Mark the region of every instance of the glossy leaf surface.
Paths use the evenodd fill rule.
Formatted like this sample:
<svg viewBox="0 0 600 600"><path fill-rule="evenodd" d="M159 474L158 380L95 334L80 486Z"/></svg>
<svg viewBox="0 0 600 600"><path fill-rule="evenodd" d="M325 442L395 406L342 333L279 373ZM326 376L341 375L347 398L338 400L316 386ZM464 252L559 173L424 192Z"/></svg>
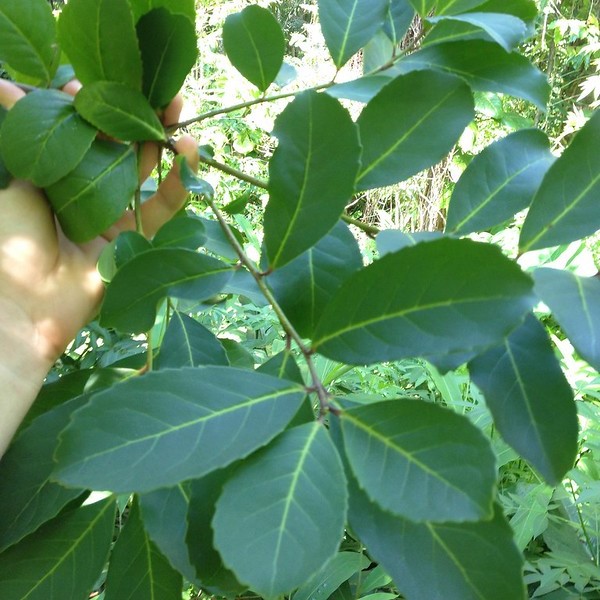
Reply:
<svg viewBox="0 0 600 600"><path fill-rule="evenodd" d="M569 146L550 168L534 198L522 229L519 245L522 252L567 243L595 233L600 227L600 212L598 208L598 197L600 193L600 154L597 150L600 137L600 110L597 110L574 138Z"/></svg>
<svg viewBox="0 0 600 600"><path fill-rule="evenodd" d="M438 162L451 149L474 116L473 100L469 88L461 79L441 73L422 71L398 77L382 89L366 106L357 120L363 147L362 163L357 179L358 190L366 190L399 182Z"/></svg>
<svg viewBox="0 0 600 600"><path fill-rule="evenodd" d="M517 212L529 206L544 176L555 159L550 151L548 138L540 130L530 129L516 132L488 146L473 159L455 186L448 209L446 231L460 235L487 229L513 217Z"/></svg>
<svg viewBox="0 0 600 600"><path fill-rule="evenodd" d="M322 32L334 63L339 69L373 37L382 26L386 17L389 4L389 0L318 0L319 14Z"/></svg>
<svg viewBox="0 0 600 600"><path fill-rule="evenodd" d="M517 53L506 53L498 44L477 40L439 44L424 48L403 59L393 68L393 72L406 73L414 70L433 69L462 77L475 91L493 91L507 94L530 101L543 111L548 101L550 89L544 74L535 67L524 57Z"/></svg>
<svg viewBox="0 0 600 600"><path fill-rule="evenodd" d="M325 309L317 327L313 347L329 358L350 364L366 364L415 356L424 357L466 352L493 344L517 326L534 302L531 279L495 247L466 240L441 239L406 248L398 252L389 254L347 279Z"/></svg>
<svg viewBox="0 0 600 600"><path fill-rule="evenodd" d="M344 280L362 267L362 257L357 242L344 223L338 222L334 229L311 248L281 268L276 270L268 277L268 281L278 302L298 332L305 337L312 337L316 325L325 306Z"/></svg>
<svg viewBox="0 0 600 600"><path fill-rule="evenodd" d="M12 0L0 0L0 61L7 63L14 69L30 77L37 78L46 84L50 83L56 66L55 57L55 23L49 3L44 0L33 0L16 2Z"/></svg>
<svg viewBox="0 0 600 600"><path fill-rule="evenodd" d="M107 558L114 530L115 508L114 500L109 499L77 509L58 517L1 555L0 566L0 597L4 600L44 599L55 597L56 590L60 590L60 596L64 598L86 598L100 574Z"/></svg>
<svg viewBox="0 0 600 600"><path fill-rule="evenodd" d="M62 8L58 26L59 42L74 68L76 76L84 85L96 81L114 81L139 89L142 76L142 66L130 4L121 0L72 0Z"/></svg>
<svg viewBox="0 0 600 600"><path fill-rule="evenodd" d="M154 323L158 302L168 295L200 301L220 292L232 273L231 268L216 259L190 250L174 248L156 248L138 255L124 265L116 274L106 292L101 311L101 324L131 333L140 333L149 330Z"/></svg>
<svg viewBox="0 0 600 600"><path fill-rule="evenodd" d="M362 489L385 510L415 521L472 521L490 518L495 488L495 458L488 442L481 432L464 417L434 404L415 400L393 400L350 409L342 413L341 420L345 451L350 465Z"/></svg>
<svg viewBox="0 0 600 600"><path fill-rule="evenodd" d="M264 218L265 242L270 268L280 267L310 248L331 230L337 222L353 192L355 179L359 164L360 150L357 130L348 113L336 100L326 95L308 91L299 95L278 117L273 134L279 139L279 144L270 161L269 199ZM320 218L315 219L315 210Z"/></svg>
<svg viewBox="0 0 600 600"><path fill-rule="evenodd" d="M135 500L128 515L127 520L112 550L110 563L106 580L105 600L145 600L155 598L163 600L181 600L182 576L169 564L167 560L160 552L144 528L140 513L139 502Z"/></svg>
<svg viewBox="0 0 600 600"><path fill-rule="evenodd" d="M183 480L201 476L246 456L254 450L266 444L283 429L296 412L304 395L304 390L298 385L250 371L211 366L158 371L130 380L94 395L89 404L75 414L69 427L63 432L57 454L56 478L66 484L120 492L147 491L176 484Z"/></svg>
<svg viewBox="0 0 600 600"><path fill-rule="evenodd" d="M138 183L137 162L133 147L111 142L96 140L74 170L54 184L46 188L46 193L64 232L70 239L78 243L90 241L102 233L122 216L132 198Z"/></svg>
<svg viewBox="0 0 600 600"><path fill-rule="evenodd" d="M213 333L194 319L181 312L173 311L158 356L155 360L156 369L206 365L229 365L227 357L222 345Z"/></svg>
<svg viewBox="0 0 600 600"><path fill-rule="evenodd" d="M573 465L578 448L578 429L577 412L571 388L562 371L544 328L531 313L522 325L510 334L501 346L493 348L478 356L468 364L472 380L484 394L486 403L494 418L494 422L505 441L540 472L549 485L558 485Z"/></svg>
<svg viewBox="0 0 600 600"><path fill-rule="evenodd" d="M427 242L442 238L443 233L435 231L406 232L391 229L381 231L376 237L377 250L381 256L398 251L406 247L414 246L422 242Z"/></svg>
<svg viewBox="0 0 600 600"><path fill-rule="evenodd" d="M265 598L272 598L290 592L304 582L335 554L342 537L347 505L346 483L341 461L326 429L320 423L312 422L286 431L269 446L245 462L225 485L218 502L213 524L216 546L228 566L233 569L238 577Z"/></svg>
<svg viewBox="0 0 600 600"><path fill-rule="evenodd" d="M162 125L157 116L142 93L126 85L115 82L98 81L84 86L75 97L75 107L79 114L101 131L117 139L130 141L165 140L165 135Z"/></svg>
<svg viewBox="0 0 600 600"><path fill-rule="evenodd" d="M70 96L56 90L38 90L29 94L16 103L6 116L2 124L0 148L5 165L15 177L31 180L37 186L44 187L54 183L66 175L78 165L92 144L97 132L76 113Z"/></svg>
<svg viewBox="0 0 600 600"><path fill-rule="evenodd" d="M264 92L276 78L282 65L285 51L285 42L283 33L279 24L270 11L257 5L249 5L240 12L228 16L223 27L223 43L226 54L233 65L244 77Z"/></svg>
<svg viewBox="0 0 600 600"><path fill-rule="evenodd" d="M179 14L173 14L162 8L157 8L141 17L136 26L143 66L142 88L151 105L158 108L167 105L179 91L187 75L194 64L198 55L195 26L186 16Z"/></svg>
<svg viewBox="0 0 600 600"><path fill-rule="evenodd" d="M543 302L548 306L576 349L578 353L596 369L600 372L600 281L599 277L587 278L569 272L552 269L537 269L533 274L535 285L535 290Z"/></svg>

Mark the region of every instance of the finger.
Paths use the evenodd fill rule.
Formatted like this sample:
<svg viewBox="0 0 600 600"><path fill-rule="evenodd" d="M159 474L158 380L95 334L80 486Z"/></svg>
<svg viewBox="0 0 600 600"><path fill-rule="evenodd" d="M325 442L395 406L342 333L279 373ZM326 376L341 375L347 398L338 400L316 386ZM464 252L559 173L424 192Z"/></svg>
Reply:
<svg viewBox="0 0 600 600"><path fill-rule="evenodd" d="M180 182L179 166L175 164L159 187L156 193L142 205L142 215L144 231L147 236L153 236L160 227L182 208L188 196L188 192ZM184 156L189 166L196 172L198 167L198 147L196 141L190 136L183 136L175 145L178 154Z"/></svg>
<svg viewBox="0 0 600 600"><path fill-rule="evenodd" d="M20 99L25 96L25 92L13 84L5 80L0 80L0 105L9 110Z"/></svg>
<svg viewBox="0 0 600 600"><path fill-rule="evenodd" d="M72 96L74 96L79 92L82 87L82 85L80 81L76 79L70 81L62 87L62 91Z"/></svg>

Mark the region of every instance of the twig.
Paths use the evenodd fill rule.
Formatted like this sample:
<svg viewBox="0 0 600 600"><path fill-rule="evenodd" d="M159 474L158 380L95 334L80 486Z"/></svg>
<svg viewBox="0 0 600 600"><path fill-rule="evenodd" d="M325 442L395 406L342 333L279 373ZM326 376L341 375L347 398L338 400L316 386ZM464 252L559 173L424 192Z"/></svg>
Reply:
<svg viewBox="0 0 600 600"><path fill-rule="evenodd" d="M201 163L222 171L239 179L247 182L257 187L267 190L268 186L267 182L246 174L234 168L210 158L200 155L199 159Z"/></svg>
<svg viewBox="0 0 600 600"><path fill-rule="evenodd" d="M374 226L353 218L348 215L344 214L341 219L347 223L353 225L365 232L365 233L371 237L375 237L379 232L380 234L380 229Z"/></svg>

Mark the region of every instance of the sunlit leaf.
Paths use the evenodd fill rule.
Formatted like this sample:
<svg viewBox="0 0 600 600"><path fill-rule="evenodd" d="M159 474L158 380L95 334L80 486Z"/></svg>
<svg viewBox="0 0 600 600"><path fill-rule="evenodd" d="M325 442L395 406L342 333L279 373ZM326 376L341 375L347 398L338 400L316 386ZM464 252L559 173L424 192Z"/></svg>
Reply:
<svg viewBox="0 0 600 600"><path fill-rule="evenodd" d="M388 10L389 0L318 0L319 18L324 37L334 63L339 69L371 39L382 27Z"/></svg>
<svg viewBox="0 0 600 600"><path fill-rule="evenodd" d="M399 182L438 162L450 151L474 115L474 103L468 86L459 78L426 70L398 77L382 89L366 106L357 120L363 147L362 163L357 179L358 190L366 190Z"/></svg>
<svg viewBox="0 0 600 600"><path fill-rule="evenodd" d="M279 144L270 161L269 199L264 218L265 242L270 268L280 267L310 248L334 227L353 193L355 179L359 164L360 150L357 130L348 113L336 100L326 95L313 92L303 92L278 116L273 134L279 139ZM318 211L319 218L315 220L315 211Z"/></svg>
<svg viewBox="0 0 600 600"><path fill-rule="evenodd" d="M531 279L525 274L495 246L475 243L469 240L440 239L410 247L385 256L347 279L325 309L316 329L313 348L331 359L351 364L362 364L418 356L424 357L466 352L483 348L499 341L519 324L534 302Z"/></svg>
<svg viewBox="0 0 600 600"><path fill-rule="evenodd" d="M145 14L156 8L165 8L171 13L184 15L193 22L195 22L196 13L194 0L128 0L133 12L134 20L137 22L140 17Z"/></svg>
<svg viewBox="0 0 600 600"><path fill-rule="evenodd" d="M296 384L253 372L226 367L209 367L158 370L127 381L94 395L88 405L74 414L71 423L63 433L56 455L57 461L56 479L66 484L120 492L147 491L176 484L183 480L201 476L246 456L254 450L266 444L283 429L296 412L304 395L304 390Z"/></svg>
<svg viewBox="0 0 600 600"><path fill-rule="evenodd" d="M524 223L519 242L521 252L567 243L595 233L600 227L600 212L598 208L598 196L600 192L600 154L597 150L600 137L600 111L598 109L577 134L569 146L550 168L533 201Z"/></svg>
<svg viewBox="0 0 600 600"><path fill-rule="evenodd" d="M341 461L326 429L320 423L312 422L286 431L269 446L246 461L227 482L219 499L213 523L216 546L226 565L232 568L241 581L266 598L273 598L291 591L303 583L335 554L342 537L345 520L347 496L345 478Z"/></svg>
<svg viewBox="0 0 600 600"><path fill-rule="evenodd" d="M517 212L529 206L543 178L555 159L549 150L549 141L545 134L535 128L516 132L488 146L473 159L455 186L449 205L446 226L446 231L462 235L475 231L483 231L513 217Z"/></svg>
<svg viewBox="0 0 600 600"><path fill-rule="evenodd" d="M549 485L558 485L567 472L573 465L578 448L578 429L577 412L571 388L562 371L544 328L531 313L522 325L506 338L502 346L495 347L478 356L469 363L469 371L472 379L485 395L486 403L493 415L495 424L504 440L516 450L540 472Z"/></svg>
<svg viewBox="0 0 600 600"><path fill-rule="evenodd" d="M240 12L228 16L223 27L223 43L226 54L233 65L244 77L264 92L276 78L282 65L285 51L285 42L283 33L279 24L270 11L257 5L249 5Z"/></svg>
<svg viewBox="0 0 600 600"><path fill-rule="evenodd" d="M81 161L96 136L97 130L84 121L75 111L71 96L55 90L38 90L29 94L16 103L6 116L2 124L0 147L4 163L10 172L16 177L30 180L36 185L43 187L53 184L73 170Z"/></svg>

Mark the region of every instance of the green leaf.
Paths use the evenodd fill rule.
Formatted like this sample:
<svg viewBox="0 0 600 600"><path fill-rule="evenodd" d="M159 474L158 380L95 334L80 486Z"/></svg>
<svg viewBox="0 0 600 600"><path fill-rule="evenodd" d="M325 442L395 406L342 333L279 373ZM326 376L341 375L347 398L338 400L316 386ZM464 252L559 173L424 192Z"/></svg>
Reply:
<svg viewBox="0 0 600 600"><path fill-rule="evenodd" d="M597 276L592 278L586 277L581 277L569 272L552 269L538 269L533 272L536 292L544 303L548 306L578 352L584 359L598 371L600 371L600 280Z"/></svg>
<svg viewBox="0 0 600 600"><path fill-rule="evenodd" d="M71 96L55 90L38 90L29 94L16 103L6 116L2 124L0 148L5 165L15 177L32 181L37 186L43 187L53 184L74 169L80 162L96 136L96 130L79 117L74 109Z"/></svg>
<svg viewBox="0 0 600 600"><path fill-rule="evenodd" d="M114 328L124 332L141 333L149 330L154 323L158 302L168 296L200 301L219 293L227 282L232 273L232 269L217 259L189 250L176 248L156 248L138 255L124 265L116 274L106 292L100 316L102 326Z"/></svg>
<svg viewBox="0 0 600 600"><path fill-rule="evenodd" d="M159 598L163 600L180 600L183 582L181 574L174 570L150 538L144 527L140 514L138 501L134 500L125 524L112 550L105 586L105 600L147 600L153 598Z"/></svg>
<svg viewBox="0 0 600 600"><path fill-rule="evenodd" d="M408 29L415 15L415 10L407 0L390 0L387 15L383 25L383 32L387 35L394 45L398 45L402 40Z"/></svg>
<svg viewBox="0 0 600 600"><path fill-rule="evenodd" d="M36 78L48 85L51 81L56 67L55 30L55 23L50 4L45 0L27 0L29 1L0 0L0 61L7 63L12 68L29 77Z"/></svg>
<svg viewBox="0 0 600 600"><path fill-rule="evenodd" d="M4 600L45 600L51 598L87 598L101 572L107 558L114 530L115 500L108 499L78 509L56 518L16 545L0 555L0 597Z"/></svg>
<svg viewBox="0 0 600 600"><path fill-rule="evenodd" d="M455 186L449 205L446 226L446 231L455 234L462 235L476 231L483 231L511 218L519 211L529 206L543 178L555 159L549 148L549 141L545 134L536 129L520 130L489 145L473 159Z"/></svg>
<svg viewBox="0 0 600 600"><path fill-rule="evenodd" d="M472 380L482 391L495 423L504 440L541 473L548 484L554 486L560 483L568 470L572 468L578 448L578 427L577 412L571 388L563 373L544 328L531 313L522 325L510 334L501 346L495 347L478 356L468 364Z"/></svg>
<svg viewBox="0 0 600 600"><path fill-rule="evenodd" d="M404 248L417 245L418 243L431 241L442 238L443 234L437 231L405 232L398 230L382 230L376 237L376 245L380 256L399 251Z"/></svg>
<svg viewBox="0 0 600 600"><path fill-rule="evenodd" d="M298 332L304 337L312 337L317 322L324 308L345 279L362 267L362 256L356 240L343 222L338 222L332 231L311 248L281 268L274 271L267 279L276 299Z"/></svg>
<svg viewBox="0 0 600 600"><path fill-rule="evenodd" d="M152 249L152 244L142 235L134 231L124 231L119 234L115 241L114 256L116 267L119 269L136 256L142 253Z"/></svg>
<svg viewBox="0 0 600 600"><path fill-rule="evenodd" d="M142 64L132 15L129 3L122 0L70 0L62 9L58 24L59 43L72 64L78 79L85 85L97 81L110 81L119 82L134 88L140 89L142 77Z"/></svg>
<svg viewBox="0 0 600 600"><path fill-rule="evenodd" d="M388 10L389 0L318 0L319 18L324 38L334 63L339 69L373 37L382 28Z"/></svg>
<svg viewBox="0 0 600 600"><path fill-rule="evenodd" d="M215 471L201 478L190 482L191 495L189 504L188 525L186 540L192 560L203 589L209 590L214 595L228 597L241 594L248 588L239 583L233 573L224 566L222 558L214 547L214 533L211 523L214 516L216 503L222 491L223 486L237 465L235 463L228 468Z"/></svg>
<svg viewBox="0 0 600 600"><path fill-rule="evenodd" d="M254 372L225 367L210 366L157 371L129 380L93 396L88 405L74 414L71 423L63 432L56 455L57 460L56 479L70 486L82 485L94 489L108 489L116 492L147 491L174 485L184 480L200 476L227 465L266 444L283 429L296 412L304 395L304 390L298 385Z"/></svg>
<svg viewBox="0 0 600 600"><path fill-rule="evenodd" d="M533 34L533 27L538 15L538 9L534 0L489 0L477 6L477 12L485 12L509 14L517 17L528 24L531 29L531 34Z"/></svg>
<svg viewBox="0 0 600 600"><path fill-rule="evenodd" d="M356 574L367 568L370 564L371 560L359 552L338 552L323 568L300 587L293 595L293 600L327 600L335 590L339 588L342 584Z"/></svg>
<svg viewBox="0 0 600 600"><path fill-rule="evenodd" d="M179 91L186 77L196 61L198 53L195 26L187 17L180 14L173 14L162 8L157 8L141 17L136 26L143 66L143 92L153 107L162 107L167 105Z"/></svg>
<svg viewBox="0 0 600 600"><path fill-rule="evenodd" d="M258 368L257 371L270 375L295 382L304 385L304 381L301 372L293 355L290 351L285 350L272 357Z"/></svg>
<svg viewBox="0 0 600 600"><path fill-rule="evenodd" d="M461 77L476 91L496 91L530 101L540 109L545 110L549 97L550 88L545 75L535 67L524 57L517 53L507 53L496 43L474 40L438 44L424 48L401 60L390 72L402 74L416 70L431 69L452 74Z"/></svg>
<svg viewBox="0 0 600 600"><path fill-rule="evenodd" d="M427 70L398 77L385 86L366 106L357 120L363 151L361 168L357 178L357 186L360 191L397 183L440 161L451 149L474 116L474 103L468 86L459 78Z"/></svg>
<svg viewBox="0 0 600 600"><path fill-rule="evenodd" d="M470 521L490 518L496 478L495 457L487 440L480 431L464 417L434 404L416 400L392 400L351 409L342 413L341 420L345 450L350 466L362 489L385 510L415 521Z"/></svg>
<svg viewBox="0 0 600 600"><path fill-rule="evenodd" d="M226 338L220 338L219 340L227 355L227 358L231 366L241 369L254 370L255 364L255 360L253 354L245 347L232 339Z"/></svg>
<svg viewBox="0 0 600 600"><path fill-rule="evenodd" d="M197 321L183 313L174 310L171 316L158 356L155 360L156 369L171 368L178 368L188 366L213 365L229 365L225 351L217 338L207 329Z"/></svg>
<svg viewBox="0 0 600 600"><path fill-rule="evenodd" d="M498 505L494 505L493 519L470 523L414 523L409 520L394 516L384 511L368 499L355 483L351 483L349 521L352 528L367 547L370 555L388 571L401 593L411 600L525 600L525 592L522 576L523 558L513 542L511 529Z"/></svg>
<svg viewBox="0 0 600 600"><path fill-rule="evenodd" d="M500 13L482 12L473 12L471 13L449 16L429 17L428 21L436 25L424 41L423 46L435 43L450 42L462 39L482 39L495 42L501 46L506 52L511 52L528 36L529 30L526 23L512 15Z"/></svg>
<svg viewBox="0 0 600 600"><path fill-rule="evenodd" d="M171 219L161 227L153 238L152 243L154 247L165 247L186 248L192 250L196 250L205 243L207 238L204 223L199 219L193 215L184 214Z"/></svg>
<svg viewBox="0 0 600 600"><path fill-rule="evenodd" d="M186 16L191 22L195 22L196 13L194 0L128 0L133 11L134 21L138 21L140 17L154 9L159 8L164 8L174 14L180 14Z"/></svg>
<svg viewBox="0 0 600 600"><path fill-rule="evenodd" d="M226 565L234 571L239 579L264 597L270 599L290 592L303 583L335 555L343 534L347 504L346 482L341 461L326 429L320 423L312 422L286 431L265 449L244 462L227 482L218 501L213 522L216 546Z"/></svg>
<svg viewBox="0 0 600 600"><path fill-rule="evenodd" d="M363 364L419 356L440 356L450 353L461 353L484 348L499 341L516 327L534 303L531 279L525 274L495 246L477 243L467 240L441 239L409 247L385 256L347 279L324 310L316 330L313 348L328 357L349 364Z"/></svg>
<svg viewBox="0 0 600 600"><path fill-rule="evenodd" d="M145 530L150 538L175 569L181 573L189 581L197 584L196 572L190 561L190 556L186 542L187 522L190 499L189 484L180 484L174 487L162 489L139 495L139 501L141 514Z"/></svg>
<svg viewBox="0 0 600 600"><path fill-rule="evenodd" d="M102 233L117 221L123 214L132 198L138 184L137 163L133 147L106 141L96 140L74 170L54 184L46 188L46 194L57 216L63 231L70 239L78 243L90 241Z"/></svg>
<svg viewBox="0 0 600 600"><path fill-rule="evenodd" d="M360 150L358 132L347 111L334 98L314 92L303 92L278 116L273 134L279 139L279 144L270 161L269 199L264 218L265 244L271 269L281 266L310 248L331 230L340 217L353 192L355 179L359 164ZM316 212L320 218L315 219Z"/></svg>
<svg viewBox="0 0 600 600"><path fill-rule="evenodd" d="M0 552L36 530L41 525L57 515L70 501L78 497L84 491L81 489L69 489L49 480L54 467L52 456L57 444L58 435L66 426L73 411L86 403L88 396L80 396L40 416L18 435L0 461Z"/></svg>
<svg viewBox="0 0 600 600"><path fill-rule="evenodd" d="M352 100L358 102L367 103L372 99L387 85L393 80L389 75L371 75L347 82L334 85L328 88L325 92L335 98L340 98Z"/></svg>
<svg viewBox="0 0 600 600"><path fill-rule="evenodd" d="M600 192L600 154L597 150L598 142L600 138L600 111L598 109L577 134L569 146L550 168L534 198L523 226L519 242L521 252L567 243L595 233L600 227L600 211L598 211L598 196Z"/></svg>
<svg viewBox="0 0 600 600"><path fill-rule="evenodd" d="M134 141L156 140L163 141L167 138L163 127L158 117L141 92L126 85L117 82L97 81L84 86L75 97L75 107L81 116L107 135L121 140Z"/></svg>
<svg viewBox="0 0 600 600"><path fill-rule="evenodd" d="M281 27L270 11L257 5L251 5L239 12L228 16L223 27L223 45L228 58L236 69L248 80L264 92L276 78L283 63L285 48L285 40Z"/></svg>

